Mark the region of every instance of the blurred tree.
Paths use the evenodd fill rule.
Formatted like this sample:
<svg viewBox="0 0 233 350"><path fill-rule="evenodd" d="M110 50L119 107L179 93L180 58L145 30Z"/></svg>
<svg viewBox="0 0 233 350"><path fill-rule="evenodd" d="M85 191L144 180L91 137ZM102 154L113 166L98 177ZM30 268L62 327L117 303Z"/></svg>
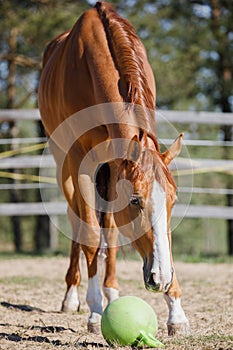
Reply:
<svg viewBox="0 0 233 350"><path fill-rule="evenodd" d="M231 2L216 0L211 0L211 26L215 41L215 50L219 58L214 66L216 74L218 78L219 88L216 94L216 102L220 107L222 111L227 113L232 111L233 97L233 24L233 3ZM228 220L227 224L228 226L228 251L229 255L233 255L233 220ZM222 128L224 141L232 141L233 137L233 127L229 127L223 126ZM233 207L233 194L227 194L227 206ZM226 159L230 159L230 150L225 147L223 157ZM230 189L232 186L232 177L226 177L226 184Z"/></svg>
<svg viewBox="0 0 233 350"><path fill-rule="evenodd" d="M1 94L0 103L0 108L14 108L31 107L35 106L36 100L36 94L38 83L39 71L41 67L41 60L43 51L47 43L53 38L61 32L72 26L81 13L88 7L88 3L84 0L78 1L73 1L49 0L33 0L35 1L25 0L21 1L15 0L6 0L0 2L0 90ZM50 239L49 226L49 218L46 216L39 216L36 220L34 240L35 244L35 249L38 251L49 249ZM22 250L22 231L20 223L20 217L12 217L12 226L13 230L15 247L16 251ZM7 132L3 133L5 137L16 137L17 123L11 122L6 129L6 123L4 123L4 127ZM9 193L9 200L13 202L21 202L20 191L12 189ZM34 195L39 199L39 193Z"/></svg>
<svg viewBox="0 0 233 350"><path fill-rule="evenodd" d="M228 112L233 111L233 19L233 2L224 0L159 0L155 1L137 0L127 0L125 10L121 0L115 1L119 8L134 25L139 35L145 44L156 79L157 91L157 104L160 108L177 109L210 110ZM228 219L228 253L233 256L233 221ZM232 127L224 126L222 140L227 141L233 141ZM224 159L230 159L230 148L224 147L223 154ZM226 175L226 188L232 188L232 176ZM227 206L233 206L233 196L229 194L227 198Z"/></svg>
<svg viewBox="0 0 233 350"><path fill-rule="evenodd" d="M8 109L14 108L15 96L16 67L14 60L8 59L8 73L6 89L6 105ZM22 250L22 233L20 220L18 216L12 216L11 221L13 230L14 238L14 242L16 251L19 252ZM8 54L11 56L15 55L17 48L17 38L18 32L17 28L13 27L10 31L9 36L9 43ZM8 137L13 138L18 136L18 129L16 123L13 121L9 123L8 133ZM18 204L21 200L20 192L16 189L12 188L9 193L10 197L10 201ZM17 146L14 142L10 147L11 150L15 149ZM18 181L11 178L11 183L14 184ZM14 169L12 172L16 172L18 170Z"/></svg>
<svg viewBox="0 0 233 350"><path fill-rule="evenodd" d="M116 6L133 24L146 47L149 58L156 78L158 94L157 103L160 108L206 110L228 109L232 110L233 101L233 84L231 79L233 46L233 2L221 0L193 0L189 1L181 0L159 0L155 1L139 0L128 0L124 2L120 0L115 0ZM220 73L224 64L225 74ZM222 81L225 75L225 83Z"/></svg>
<svg viewBox="0 0 233 350"><path fill-rule="evenodd" d="M208 110L230 112L233 108L233 84L232 80L233 62L233 2L225 0L113 0L109 1L115 5L120 14L129 19L144 43L148 53L149 59L155 74L157 85L157 104L160 108L179 109ZM9 74L9 64L14 62L15 68L14 90L15 89L14 107L34 106L36 99L39 66L45 45L54 37L72 26L83 11L89 7L89 3L94 4L95 0L69 0L65 1L61 0L5 0L0 2L0 89L2 93L0 99L0 108L7 108L7 90ZM9 53L9 37L14 27L17 32L17 47L14 53ZM222 128L224 140L232 140L232 128ZM229 224L229 252L232 252L232 224L232 220ZM227 196L228 204L232 204L232 197ZM223 157L230 157L225 148ZM231 180L227 177L228 187Z"/></svg>

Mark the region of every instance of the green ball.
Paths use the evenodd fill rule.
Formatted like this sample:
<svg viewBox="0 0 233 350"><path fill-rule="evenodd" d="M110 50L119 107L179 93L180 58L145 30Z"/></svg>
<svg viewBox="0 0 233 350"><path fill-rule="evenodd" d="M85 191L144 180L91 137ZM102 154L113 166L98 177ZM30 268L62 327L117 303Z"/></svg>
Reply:
<svg viewBox="0 0 233 350"><path fill-rule="evenodd" d="M163 347L163 344L156 340L154 336L157 332L158 328L158 324L156 315L150 305L140 298L133 296L124 296L110 303L106 308L102 316L101 323L101 328L103 336L109 345L120 345L124 346L126 345L141 346L145 344L151 347Z"/></svg>

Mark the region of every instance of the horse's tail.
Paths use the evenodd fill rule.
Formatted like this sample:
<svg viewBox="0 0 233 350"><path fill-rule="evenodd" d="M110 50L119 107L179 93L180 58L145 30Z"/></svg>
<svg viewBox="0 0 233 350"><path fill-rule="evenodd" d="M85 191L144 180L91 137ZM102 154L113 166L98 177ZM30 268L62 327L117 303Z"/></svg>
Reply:
<svg viewBox="0 0 233 350"><path fill-rule="evenodd" d="M119 88L121 93L124 98L125 102L141 104L142 99L141 94L145 87L146 82L144 76L142 45L133 27L129 22L129 21L119 16L115 10L107 3L99 1L95 6L104 27L108 44L114 63L119 73L120 77Z"/></svg>

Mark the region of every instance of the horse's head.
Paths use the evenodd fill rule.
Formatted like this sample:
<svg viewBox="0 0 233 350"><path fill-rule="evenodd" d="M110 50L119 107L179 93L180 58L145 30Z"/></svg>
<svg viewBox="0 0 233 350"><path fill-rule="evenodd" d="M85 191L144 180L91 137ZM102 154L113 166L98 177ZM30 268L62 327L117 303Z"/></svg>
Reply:
<svg viewBox="0 0 233 350"><path fill-rule="evenodd" d="M181 147L182 133L179 137L165 153L158 152L152 140L145 133L140 141L136 135L131 141L129 145L127 160L124 160L119 168L118 180L126 180L118 182L118 197L127 204L124 208L114 213L116 223L122 233L130 238L143 259L144 282L147 289L155 291L167 291L173 279L172 260L171 262L170 221L172 208L176 200L176 186L169 170L167 166L180 151Z"/></svg>

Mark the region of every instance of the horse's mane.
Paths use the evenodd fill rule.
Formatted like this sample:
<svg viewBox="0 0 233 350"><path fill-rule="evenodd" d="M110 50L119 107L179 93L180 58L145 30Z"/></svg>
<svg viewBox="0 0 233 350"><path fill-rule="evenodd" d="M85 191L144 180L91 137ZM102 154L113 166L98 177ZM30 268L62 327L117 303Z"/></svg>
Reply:
<svg viewBox="0 0 233 350"><path fill-rule="evenodd" d="M125 102L142 105L150 109L154 110L154 97L147 83L146 77L143 65L143 50L142 45L133 27L129 22L129 21L119 16L115 10L108 4L104 2L97 2L95 6L101 19L105 30L108 43L111 54L116 67L119 73L120 77L119 87Z"/></svg>

